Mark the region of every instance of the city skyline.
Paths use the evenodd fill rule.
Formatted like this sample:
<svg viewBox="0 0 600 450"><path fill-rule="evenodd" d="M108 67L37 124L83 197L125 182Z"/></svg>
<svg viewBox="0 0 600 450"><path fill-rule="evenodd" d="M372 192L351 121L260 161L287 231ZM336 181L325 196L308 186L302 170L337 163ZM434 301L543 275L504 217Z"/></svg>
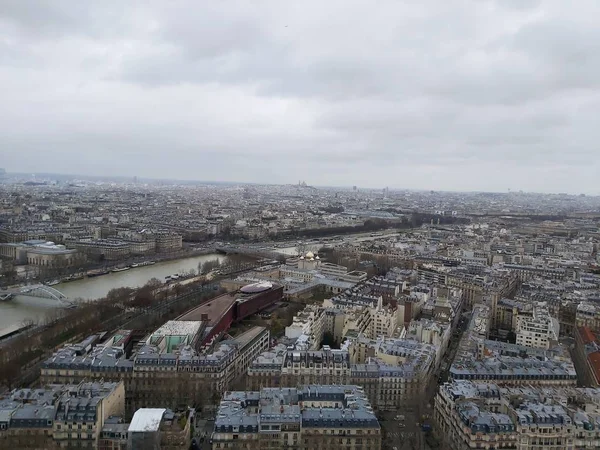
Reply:
<svg viewBox="0 0 600 450"><path fill-rule="evenodd" d="M57 173L35 172L7 172L5 175L20 178L23 182L27 178L40 177L40 181L45 180L51 181L55 178L60 179L79 181L90 181L124 183L130 182L140 184L161 184L174 185L178 184L193 185L211 184L218 185L243 185L288 186L298 185L306 180L283 182L279 183L271 182L228 180L194 179L172 178L159 178L131 175L86 174L80 173ZM312 187L326 189L334 189L351 190L355 187L360 190L376 191L409 192L426 192L431 191L453 193L480 193L503 194L517 193L547 195L565 194L570 195L589 195L593 197L600 195L600 190L592 193L569 191L561 191L557 189L553 191L529 191L512 187L507 188L503 191L485 190L469 190L431 189L425 186L412 188L399 186L383 186L379 185L367 186L359 186L351 183L343 185L318 185L306 184L306 187Z"/></svg>
<svg viewBox="0 0 600 450"><path fill-rule="evenodd" d="M459 191L532 191L598 194L596 175L600 170L597 146L599 134L593 118L600 102L598 32L594 19L600 11L598 2L582 0L575 9L559 1L489 1L473 3L432 1L418 4L341 2L290 4L269 1L256 6L241 2L206 5L154 2L137 5L111 1L75 5L40 1L34 9L20 1L4 1L0 29L4 37L1 82L4 108L0 109L0 139L3 145L2 164L12 171L99 174L169 179L199 179L282 184L301 179L312 185L342 185Z"/></svg>

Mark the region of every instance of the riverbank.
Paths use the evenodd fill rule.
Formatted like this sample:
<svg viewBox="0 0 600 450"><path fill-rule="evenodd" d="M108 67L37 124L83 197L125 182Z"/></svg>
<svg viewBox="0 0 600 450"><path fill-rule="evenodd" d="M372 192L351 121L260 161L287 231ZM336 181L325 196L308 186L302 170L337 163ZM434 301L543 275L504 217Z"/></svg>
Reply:
<svg viewBox="0 0 600 450"><path fill-rule="evenodd" d="M143 286L152 278L157 278L160 282L165 282L165 277L177 274L188 273L192 270L197 271L199 265L207 261L217 259L222 263L228 262L228 257L214 253L207 253L203 250L202 254L195 253L195 256L189 256L185 258L166 258L156 264L104 275L61 283L51 287L62 293L72 301L80 302L86 300L96 301L106 296L111 289L126 287L135 288ZM43 322L48 314L52 314L57 305L54 301L47 299L31 298L23 296L18 296L9 301L0 302L0 329L31 320L35 322Z"/></svg>
<svg viewBox="0 0 600 450"><path fill-rule="evenodd" d="M158 263L179 260L201 256L214 254L216 250L212 247L200 248L187 247L180 251L167 253L149 255L145 257L130 258L125 260L111 261L106 261L102 263L88 264L85 269L73 270L60 276L54 277L46 277L42 280L36 280L53 287L58 284L63 284L72 281L77 281L83 278L98 276L114 272L118 272L133 269L137 269ZM29 281L36 281L35 277Z"/></svg>

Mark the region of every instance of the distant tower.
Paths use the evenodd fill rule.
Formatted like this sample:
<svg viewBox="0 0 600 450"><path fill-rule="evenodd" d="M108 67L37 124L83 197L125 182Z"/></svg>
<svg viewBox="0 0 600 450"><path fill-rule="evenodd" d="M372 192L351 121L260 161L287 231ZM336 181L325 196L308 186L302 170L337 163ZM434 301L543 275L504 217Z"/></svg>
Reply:
<svg viewBox="0 0 600 450"><path fill-rule="evenodd" d="M357 186L353 186L353 191L357 192L355 191L357 191Z"/></svg>
<svg viewBox="0 0 600 450"><path fill-rule="evenodd" d="M138 180L137 176L134 176L133 179L133 183L136 184L137 184Z"/></svg>

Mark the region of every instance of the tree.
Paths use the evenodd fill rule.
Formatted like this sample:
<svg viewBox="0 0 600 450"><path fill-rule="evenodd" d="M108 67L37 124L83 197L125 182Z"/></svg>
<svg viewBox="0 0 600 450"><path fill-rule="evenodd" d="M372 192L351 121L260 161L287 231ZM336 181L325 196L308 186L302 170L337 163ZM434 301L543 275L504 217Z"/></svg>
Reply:
<svg viewBox="0 0 600 450"><path fill-rule="evenodd" d="M211 271L220 267L220 261L217 259L211 259L213 260L208 260L201 264L199 262L199 273L204 274L211 272Z"/></svg>
<svg viewBox="0 0 600 450"><path fill-rule="evenodd" d="M277 337L282 334L285 328L284 325L280 319L278 319L276 315L274 315L271 320L271 324L270 328L271 336L276 337Z"/></svg>
<svg viewBox="0 0 600 450"><path fill-rule="evenodd" d="M297 245L297 253L302 256L306 254L308 250L308 248L306 244L305 243L301 243Z"/></svg>
<svg viewBox="0 0 600 450"><path fill-rule="evenodd" d="M154 290L162 286L163 283L157 278L156 277L152 277L146 284L146 285Z"/></svg>
<svg viewBox="0 0 600 450"><path fill-rule="evenodd" d="M135 307L145 307L149 306L154 303L156 299L154 294L155 288L153 283L148 282L144 286L137 290L133 299L130 304Z"/></svg>
<svg viewBox="0 0 600 450"><path fill-rule="evenodd" d="M106 296L106 300L110 303L116 304L117 303L123 303L127 302L133 293L134 289L127 287L122 287L120 288L114 288L109 291Z"/></svg>
<svg viewBox="0 0 600 450"><path fill-rule="evenodd" d="M247 264L253 259L243 255L230 255L227 260L227 264L231 271L236 271L242 269L247 266Z"/></svg>
<svg viewBox="0 0 600 450"><path fill-rule="evenodd" d="M21 373L21 368L19 362L12 359L8 361L3 361L0 365L0 382L6 386L10 390L12 390L14 386L13 386L18 379Z"/></svg>

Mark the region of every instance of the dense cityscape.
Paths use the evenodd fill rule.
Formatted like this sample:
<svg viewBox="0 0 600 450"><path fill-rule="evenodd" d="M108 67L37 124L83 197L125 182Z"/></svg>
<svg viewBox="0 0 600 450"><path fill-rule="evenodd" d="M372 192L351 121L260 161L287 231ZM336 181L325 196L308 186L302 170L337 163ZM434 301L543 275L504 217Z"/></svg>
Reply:
<svg viewBox="0 0 600 450"><path fill-rule="evenodd" d="M599 0L359 1L117 1L0 0L0 450L600 450L600 128L596 122L600 105Z"/></svg>
<svg viewBox="0 0 600 450"><path fill-rule="evenodd" d="M398 449L590 449L600 447L600 230L600 197L556 194L415 191L311 186L302 181L292 185L184 183L132 179L119 181L65 176L2 173L0 188L0 448L188 449L339 448L357 450Z"/></svg>

